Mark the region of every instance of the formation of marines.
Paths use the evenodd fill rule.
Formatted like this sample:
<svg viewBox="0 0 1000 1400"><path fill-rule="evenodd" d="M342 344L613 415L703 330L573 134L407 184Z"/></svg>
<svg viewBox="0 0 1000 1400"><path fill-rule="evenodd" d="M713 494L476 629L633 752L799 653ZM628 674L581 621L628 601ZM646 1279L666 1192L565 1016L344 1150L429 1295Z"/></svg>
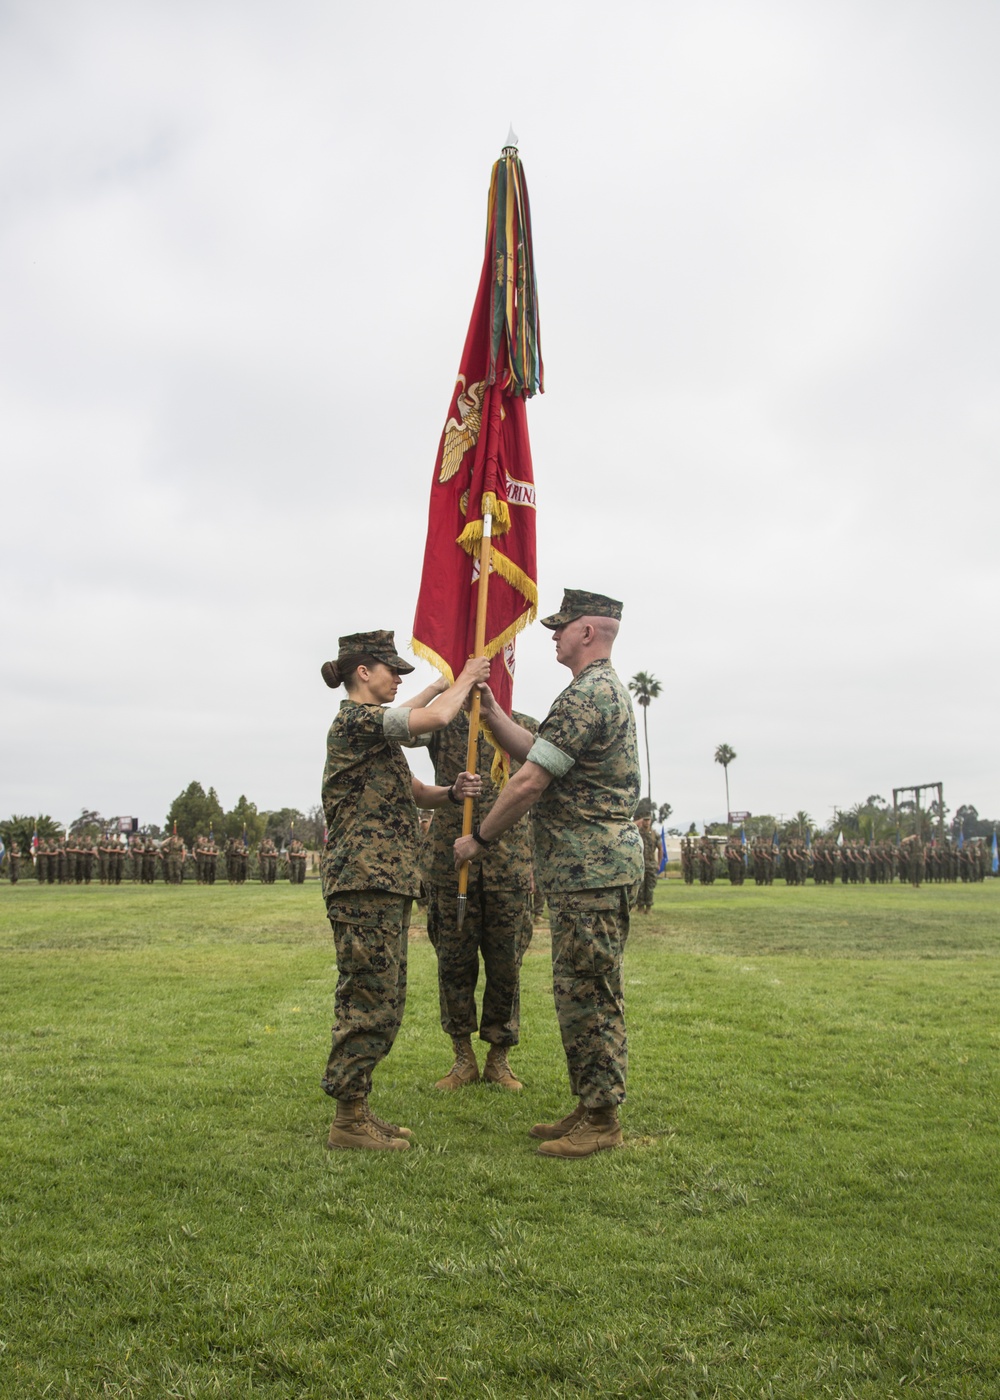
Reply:
<svg viewBox="0 0 1000 1400"><path fill-rule="evenodd" d="M811 843L797 838L777 845L772 840L758 839L745 845L739 837L731 837L723 847L709 836L681 840L682 876L686 884L711 884L724 872L733 885L742 885L749 873L757 886L771 886L778 875L788 885L804 885L809 878L818 884L910 883L917 886L924 882L980 882L991 872L991 851L984 840L965 843L922 841L913 835L896 842L837 841L822 837Z"/></svg>
<svg viewBox="0 0 1000 1400"><path fill-rule="evenodd" d="M212 835L199 835L190 849L178 834L173 833L160 841L136 833L127 842L112 835L95 839L72 836L39 839L33 855L33 875L39 884L84 884L119 885L128 879L134 884L152 884L159 879L168 884L182 884L193 868L197 884L215 885L219 856L224 853L227 878L231 884L246 882L252 854L256 855L258 877L261 883L275 884L283 854L289 883L304 884L308 853L303 843L296 837L282 853L271 838L265 838L254 853L239 837L228 840L223 853ZM12 841L6 853L5 872L13 885L21 878L24 857L17 842Z"/></svg>

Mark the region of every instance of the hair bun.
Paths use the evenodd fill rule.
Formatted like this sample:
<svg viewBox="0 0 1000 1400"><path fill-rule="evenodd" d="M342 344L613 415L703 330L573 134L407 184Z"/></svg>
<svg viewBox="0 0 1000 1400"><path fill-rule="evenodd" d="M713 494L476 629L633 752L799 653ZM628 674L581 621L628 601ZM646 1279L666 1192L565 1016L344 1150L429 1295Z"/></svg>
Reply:
<svg viewBox="0 0 1000 1400"><path fill-rule="evenodd" d="M332 688L336 688L342 683L342 676L338 665L336 661L325 661L321 668L321 673L324 680L328 687Z"/></svg>

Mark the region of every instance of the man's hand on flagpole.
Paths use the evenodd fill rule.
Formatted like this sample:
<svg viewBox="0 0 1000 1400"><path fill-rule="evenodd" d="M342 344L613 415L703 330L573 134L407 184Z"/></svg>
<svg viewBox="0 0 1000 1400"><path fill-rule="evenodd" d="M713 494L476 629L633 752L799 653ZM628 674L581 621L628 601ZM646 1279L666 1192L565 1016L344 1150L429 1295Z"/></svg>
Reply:
<svg viewBox="0 0 1000 1400"><path fill-rule="evenodd" d="M474 827L474 835L462 836L455 841L453 847L456 868L482 854L483 850L506 831L527 812L548 787L552 780L552 775L534 762L527 762L514 774L500 793L490 811L483 820L484 831ZM513 728L519 731L521 727L514 724Z"/></svg>
<svg viewBox="0 0 1000 1400"><path fill-rule="evenodd" d="M490 730L500 746L516 761L523 763L534 743L535 735L521 726L508 715L497 702L489 686L484 683L478 687L480 698L480 719Z"/></svg>
<svg viewBox="0 0 1000 1400"><path fill-rule="evenodd" d="M486 682L482 682L476 687L480 697L480 715L484 722L489 722L490 717L495 713L498 707L492 691ZM471 704L472 698L472 692L466 703L466 709Z"/></svg>
<svg viewBox="0 0 1000 1400"><path fill-rule="evenodd" d="M479 858L483 853L484 848L476 841L475 837L471 835L459 837L453 845L456 869L466 862Z"/></svg>

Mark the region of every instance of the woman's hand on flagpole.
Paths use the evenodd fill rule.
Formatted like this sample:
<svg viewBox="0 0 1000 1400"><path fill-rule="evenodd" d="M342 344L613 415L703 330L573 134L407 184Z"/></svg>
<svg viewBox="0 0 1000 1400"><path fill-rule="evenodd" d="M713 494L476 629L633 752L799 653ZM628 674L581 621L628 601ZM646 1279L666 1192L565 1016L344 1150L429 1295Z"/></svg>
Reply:
<svg viewBox="0 0 1000 1400"><path fill-rule="evenodd" d="M462 771L456 778L450 790L453 795L452 801L463 801L467 798L477 798L482 794L483 781L480 775L467 771Z"/></svg>
<svg viewBox="0 0 1000 1400"><path fill-rule="evenodd" d="M425 784L415 776L411 778L414 801L417 807L423 810L430 810L451 804L461 805L466 798L478 798L482 793L483 780L479 775L466 771L459 774L451 786Z"/></svg>
<svg viewBox="0 0 1000 1400"><path fill-rule="evenodd" d="M469 658L453 685L447 686L444 691L435 696L433 702L423 707L411 709L408 719L410 734L430 733L443 728L460 712L469 693L479 681L485 681L489 676L490 662L486 657Z"/></svg>
<svg viewBox="0 0 1000 1400"><path fill-rule="evenodd" d="M484 656L470 657L466 662L455 683L456 687L466 686L470 693L474 686L484 686L489 677L491 664L490 660Z"/></svg>

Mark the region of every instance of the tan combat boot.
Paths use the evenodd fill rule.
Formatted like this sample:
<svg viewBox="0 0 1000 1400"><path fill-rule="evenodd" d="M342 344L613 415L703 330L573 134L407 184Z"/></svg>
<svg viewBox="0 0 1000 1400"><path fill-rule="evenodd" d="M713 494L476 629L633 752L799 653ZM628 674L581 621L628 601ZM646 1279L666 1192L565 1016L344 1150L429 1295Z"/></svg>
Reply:
<svg viewBox="0 0 1000 1400"><path fill-rule="evenodd" d="M441 1090L457 1090L480 1079L478 1067L470 1036L452 1039L455 1052L455 1062L447 1075L435 1083L435 1088Z"/></svg>
<svg viewBox="0 0 1000 1400"><path fill-rule="evenodd" d="M558 1122L536 1124L529 1130L529 1134L536 1138L549 1141L559 1138L570 1132L583 1117L586 1111L581 1099L570 1113Z"/></svg>
<svg viewBox="0 0 1000 1400"><path fill-rule="evenodd" d="M328 1149L396 1150L407 1150L411 1144L404 1138L389 1136L376 1126L368 1114L365 1098L349 1100L338 1100L337 1115L331 1127L327 1145Z"/></svg>
<svg viewBox="0 0 1000 1400"><path fill-rule="evenodd" d="M508 1091L519 1091L523 1089L523 1084L513 1074L508 1063L506 1048L502 1046L491 1045L487 1057L482 1076L484 1082L496 1085Z"/></svg>
<svg viewBox="0 0 1000 1400"><path fill-rule="evenodd" d="M408 1139L412 1136L412 1130L389 1122L378 1117L371 1109L366 1098L364 1102L366 1116L380 1131L390 1137L398 1137Z"/></svg>
<svg viewBox="0 0 1000 1400"><path fill-rule="evenodd" d="M578 1122L569 1132L558 1138L544 1142L537 1150L538 1155L568 1159L585 1157L597 1152L622 1146L623 1139L616 1107L586 1110Z"/></svg>

